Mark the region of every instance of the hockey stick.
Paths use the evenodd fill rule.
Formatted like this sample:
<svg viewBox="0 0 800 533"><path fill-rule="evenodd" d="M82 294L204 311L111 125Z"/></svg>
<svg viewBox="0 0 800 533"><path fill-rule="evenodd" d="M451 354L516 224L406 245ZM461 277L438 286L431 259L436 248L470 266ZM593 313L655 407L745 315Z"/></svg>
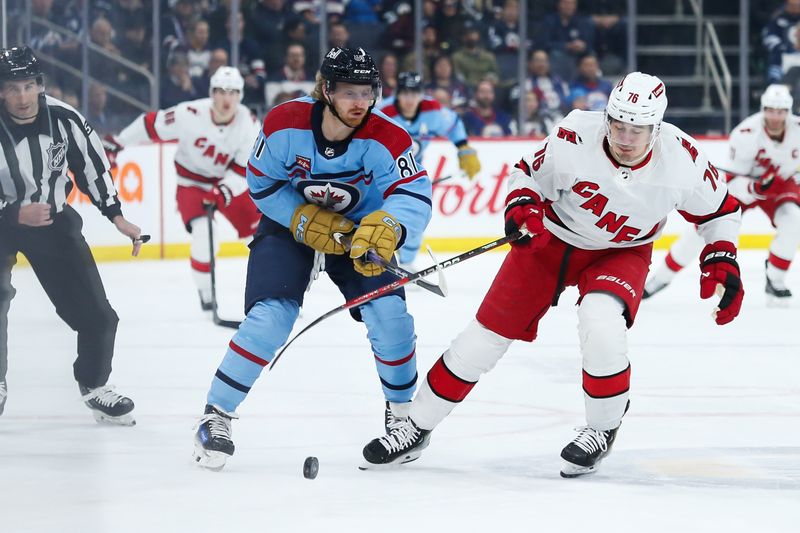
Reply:
<svg viewBox="0 0 800 533"><path fill-rule="evenodd" d="M432 181L432 185L437 185L454 177L453 175L447 175L435 179Z"/></svg>
<svg viewBox="0 0 800 533"><path fill-rule="evenodd" d="M368 261L381 266L396 277L401 279L413 275L413 273L387 261L382 257L373 249L368 249L366 256ZM413 283L439 296L446 297L446 284L440 269L439 271L439 285L427 281L423 279L416 279ZM338 233L334 235L334 239L349 250L351 242L351 235Z"/></svg>
<svg viewBox="0 0 800 533"><path fill-rule="evenodd" d="M210 262L211 294L212 319L215 324L219 326L234 329L238 329L241 322L232 320L226 320L219 317L218 312L218 305L216 293L216 268L213 223L214 213L216 209L216 205L209 202L206 206L206 211L208 222L208 231L210 254Z"/></svg>
<svg viewBox="0 0 800 533"><path fill-rule="evenodd" d="M523 233L517 231L509 235L493 241L415 273L397 280L391 283L347 301L343 304L325 313L306 326L287 342L275 356L268 367L269 372L273 369L282 355L294 341L311 328L328 318L342 311L362 305L409 283L464 261L491 250L512 242L522 237Z"/></svg>

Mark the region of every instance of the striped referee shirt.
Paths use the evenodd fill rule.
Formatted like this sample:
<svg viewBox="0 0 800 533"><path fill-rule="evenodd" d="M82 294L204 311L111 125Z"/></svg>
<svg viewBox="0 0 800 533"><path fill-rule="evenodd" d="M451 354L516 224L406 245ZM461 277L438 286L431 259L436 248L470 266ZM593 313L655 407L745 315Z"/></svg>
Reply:
<svg viewBox="0 0 800 533"><path fill-rule="evenodd" d="M0 218L15 225L19 207L33 203L49 203L57 214L64 209L74 184L66 172L71 171L79 190L88 196L96 207L111 220L121 213L120 203L109 170L109 164L100 139L95 131L77 111L66 103L46 95L35 120L27 125L15 123L0 102Z"/></svg>

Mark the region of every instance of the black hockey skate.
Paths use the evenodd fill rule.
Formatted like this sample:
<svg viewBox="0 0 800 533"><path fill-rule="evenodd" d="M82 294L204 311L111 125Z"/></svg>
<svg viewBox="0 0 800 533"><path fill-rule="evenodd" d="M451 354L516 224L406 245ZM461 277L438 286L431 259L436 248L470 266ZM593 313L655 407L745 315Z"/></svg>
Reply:
<svg viewBox="0 0 800 533"><path fill-rule="evenodd" d="M136 423L132 413L134 406L133 401L129 398L113 392L113 386L106 385L95 388L89 388L79 384L79 389L85 404L89 407L98 423L106 423L127 426L134 426Z"/></svg>
<svg viewBox="0 0 800 533"><path fill-rule="evenodd" d="M578 436L562 450L561 455L565 462L560 475L566 478L576 477L594 472L602 460L610 453L618 428L604 431L596 430L587 426L581 428Z"/></svg>
<svg viewBox="0 0 800 533"><path fill-rule="evenodd" d="M364 447L363 452L365 463L359 469L364 470L385 468L395 466L413 461L419 458L422 452L429 444L431 431L418 428L409 417L405 422L394 428L386 435L373 440Z"/></svg>
<svg viewBox="0 0 800 533"><path fill-rule="evenodd" d="M7 397L7 384L5 380L0 380L0 415L3 414L6 401Z"/></svg>
<svg viewBox="0 0 800 533"><path fill-rule="evenodd" d="M386 401L385 406L385 430L387 435L394 429L405 423L408 419L408 412L410 408L410 402L399 403Z"/></svg>
<svg viewBox="0 0 800 533"><path fill-rule="evenodd" d="M777 288L773 283L768 276L765 276L766 279L765 290L767 297L768 306L775 307L787 307L792 296L792 292L787 288ZM767 261L765 261L765 268L767 265Z"/></svg>
<svg viewBox="0 0 800 533"><path fill-rule="evenodd" d="M650 283L646 283L642 293L642 298L647 299L667 287L670 283L653 281Z"/></svg>
<svg viewBox="0 0 800 533"><path fill-rule="evenodd" d="M211 470L218 471L224 467L228 458L234 454L235 448L231 438L232 429L231 424L232 419L239 418L235 414L226 412L220 408L210 405L206 405L204 415L198 422L194 440L195 446L194 459L198 466Z"/></svg>

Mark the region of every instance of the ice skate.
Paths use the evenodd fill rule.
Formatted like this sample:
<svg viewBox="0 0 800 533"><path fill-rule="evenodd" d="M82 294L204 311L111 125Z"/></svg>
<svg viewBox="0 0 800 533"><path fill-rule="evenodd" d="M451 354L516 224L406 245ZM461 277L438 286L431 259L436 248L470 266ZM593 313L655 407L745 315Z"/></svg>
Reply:
<svg viewBox="0 0 800 533"><path fill-rule="evenodd" d="M418 459L423 451L429 444L431 431L418 428L410 418L394 428L386 435L373 440L364 447L363 454L365 462L358 468L362 470L387 468L407 463Z"/></svg>
<svg viewBox="0 0 800 533"><path fill-rule="evenodd" d="M394 429L399 427L407 421L411 403L407 402L400 403L387 401L385 405L385 429L387 435Z"/></svg>
<svg viewBox="0 0 800 533"><path fill-rule="evenodd" d="M766 279L765 290L767 297L767 307L773 307L784 308L789 306L791 301L792 293L788 288L771 280L767 274ZM765 267L767 264L765 261Z"/></svg>
<svg viewBox="0 0 800 533"><path fill-rule="evenodd" d="M668 282L662 281L654 277L648 279L643 290L642 297L643 299L647 299L659 292L668 286L669 284Z"/></svg>
<svg viewBox="0 0 800 533"><path fill-rule="evenodd" d="M594 472L602 460L610 453L618 428L604 431L597 430L587 427L578 428L580 432L578 436L562 450L561 455L565 462L560 475L566 478L576 477Z"/></svg>
<svg viewBox="0 0 800 533"><path fill-rule="evenodd" d="M228 458L234 454L235 448L231 438L231 420L239 417L232 413L228 413L217 407L210 405L206 405L204 416L197 422L194 443L194 460L200 467L215 471L221 470L225 465Z"/></svg>
<svg viewBox="0 0 800 533"><path fill-rule="evenodd" d="M4 411L5 404L7 397L7 384L4 379L0 381L0 415L2 415Z"/></svg>
<svg viewBox="0 0 800 533"><path fill-rule="evenodd" d="M210 295L210 291L206 291L198 290L198 294L202 311L213 311L213 303Z"/></svg>
<svg viewBox="0 0 800 533"><path fill-rule="evenodd" d="M127 426L134 426L136 423L132 413L134 406L133 401L129 398L119 394L113 391L113 386L106 385L95 388L89 388L79 384L79 388L84 402L90 409L95 419L99 423L103 423Z"/></svg>

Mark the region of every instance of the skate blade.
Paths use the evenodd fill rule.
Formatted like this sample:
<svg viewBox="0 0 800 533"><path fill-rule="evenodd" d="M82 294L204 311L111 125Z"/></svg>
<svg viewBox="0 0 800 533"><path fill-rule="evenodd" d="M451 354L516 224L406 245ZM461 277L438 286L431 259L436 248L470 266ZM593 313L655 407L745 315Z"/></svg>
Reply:
<svg viewBox="0 0 800 533"><path fill-rule="evenodd" d="M199 445L195 445L195 450L193 456L195 464L203 469L218 472L224 468L229 455L218 451L209 451L204 449Z"/></svg>
<svg viewBox="0 0 800 533"><path fill-rule="evenodd" d="M136 425L136 421L131 413L115 417L107 415L99 411L92 410L93 415L97 423L108 425L115 425L131 427Z"/></svg>
<svg viewBox="0 0 800 533"><path fill-rule="evenodd" d="M371 470L390 470L399 468L402 465L418 460L422 453L422 450L416 450L414 451L399 457L390 463L380 464L375 464L365 461L357 468L362 471Z"/></svg>
<svg viewBox="0 0 800 533"><path fill-rule="evenodd" d="M592 466L588 467L583 466L564 461L560 474L564 478L574 478L593 473L596 471L600 463L600 460Z"/></svg>
<svg viewBox="0 0 800 533"><path fill-rule="evenodd" d="M771 295L767 295L766 305L770 308L786 308L790 307L791 303L791 298L785 297L778 297Z"/></svg>

